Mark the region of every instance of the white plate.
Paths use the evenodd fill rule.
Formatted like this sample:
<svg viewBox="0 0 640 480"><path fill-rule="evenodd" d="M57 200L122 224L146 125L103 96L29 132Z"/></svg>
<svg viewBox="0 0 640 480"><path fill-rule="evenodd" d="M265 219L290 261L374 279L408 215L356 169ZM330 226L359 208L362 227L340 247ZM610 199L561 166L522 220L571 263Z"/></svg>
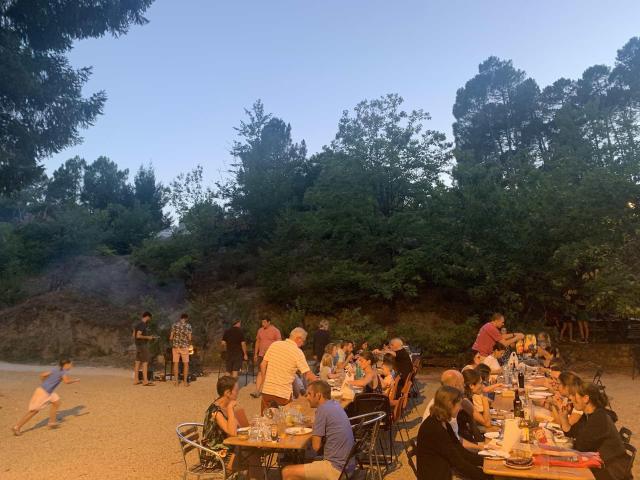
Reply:
<svg viewBox="0 0 640 480"><path fill-rule="evenodd" d="M508 458L509 454L508 453L497 450L482 450L477 453L482 456L487 457L490 459L501 459Z"/></svg>
<svg viewBox="0 0 640 480"><path fill-rule="evenodd" d="M569 439L566 437L557 437L555 435L553 439L555 443L560 444L565 444L569 442Z"/></svg>
<svg viewBox="0 0 640 480"><path fill-rule="evenodd" d="M529 395L529 398L538 399L544 399L553 395L552 393L548 392L536 392Z"/></svg>
<svg viewBox="0 0 640 480"><path fill-rule="evenodd" d="M536 375L533 375L531 378L537 379L542 378L544 378L544 375L539 375L540 374Z"/></svg>
<svg viewBox="0 0 640 480"><path fill-rule="evenodd" d="M540 386L535 386L537 387L532 387L532 390L540 392L541 391L547 391L548 389L548 387Z"/></svg>
<svg viewBox="0 0 640 480"><path fill-rule="evenodd" d="M504 464L506 467L518 470L527 470L533 468L534 464L532 463L528 465L514 465L510 464L505 461Z"/></svg>
<svg viewBox="0 0 640 480"><path fill-rule="evenodd" d="M308 427L290 427L285 429L285 433L289 435L304 435L308 434L312 432L312 429Z"/></svg>
<svg viewBox="0 0 640 480"><path fill-rule="evenodd" d="M484 437L488 439L495 439L499 437L500 436L500 432L486 432L485 434L484 432Z"/></svg>

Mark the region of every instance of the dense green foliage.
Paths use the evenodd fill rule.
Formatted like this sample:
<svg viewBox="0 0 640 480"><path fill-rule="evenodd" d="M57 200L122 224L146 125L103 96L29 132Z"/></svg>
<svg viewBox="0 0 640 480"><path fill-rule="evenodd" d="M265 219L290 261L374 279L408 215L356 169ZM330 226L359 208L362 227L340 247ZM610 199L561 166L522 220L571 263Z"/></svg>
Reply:
<svg viewBox="0 0 640 480"><path fill-rule="evenodd" d="M82 96L82 89L91 74L90 67L73 70L66 57L75 40L102 36L107 33L117 36L126 33L131 25L141 25L147 22L142 15L154 0L56 0L5 0L0 3L0 192L5 195L28 186L38 178L43 170L40 160L79 141L79 128L90 126L102 111L106 98L105 92L97 92L86 98Z"/></svg>
<svg viewBox="0 0 640 480"><path fill-rule="evenodd" d="M430 116L421 110L404 111L402 97L392 94L358 104L339 119L336 136L321 152L308 156L304 141L294 142L290 124L265 112L262 102L256 102L238 128L238 139L231 150L235 160L228 182L211 187L204 184L202 166L177 177L168 190L156 183L152 169L141 168L131 185L127 173L104 156L88 165L80 158L70 159L49 178L39 176L23 191L6 198L0 208L0 264L3 301L14 301L19 291L19 275L37 269L56 256L98 248L118 254L132 252L133 261L161 279L184 278L194 295L194 314L207 318L228 316L221 306L231 301L230 287L259 287L267 300L289 309L286 325L300 323L306 312L332 313L341 319L337 328L342 336L363 337L374 331L370 317L357 310L357 306L386 305L392 317L396 303L409 301L427 289L440 288L479 315L499 308L526 321L553 312L571 312L584 305L592 314L629 316L640 314L640 39L634 37L618 53L614 67L592 66L578 80L560 79L544 89L510 62L493 57L480 64L478 73L457 91L453 143L448 143L443 134L424 127ZM476 322L473 318L453 328L419 332L404 331L402 325L386 325L390 333L409 334L434 351L458 350L454 340L471 336ZM168 201L176 215L172 236L163 238L154 235L168 224L162 210ZM204 337L214 338L204 322Z"/></svg>

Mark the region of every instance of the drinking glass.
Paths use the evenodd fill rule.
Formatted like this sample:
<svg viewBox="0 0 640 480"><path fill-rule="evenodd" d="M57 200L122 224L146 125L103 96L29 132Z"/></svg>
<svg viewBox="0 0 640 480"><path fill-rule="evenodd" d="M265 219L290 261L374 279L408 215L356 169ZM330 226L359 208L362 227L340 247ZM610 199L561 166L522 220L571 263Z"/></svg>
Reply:
<svg viewBox="0 0 640 480"><path fill-rule="evenodd" d="M549 472L550 470L549 456L547 455L541 455L540 460L540 467L543 472Z"/></svg>

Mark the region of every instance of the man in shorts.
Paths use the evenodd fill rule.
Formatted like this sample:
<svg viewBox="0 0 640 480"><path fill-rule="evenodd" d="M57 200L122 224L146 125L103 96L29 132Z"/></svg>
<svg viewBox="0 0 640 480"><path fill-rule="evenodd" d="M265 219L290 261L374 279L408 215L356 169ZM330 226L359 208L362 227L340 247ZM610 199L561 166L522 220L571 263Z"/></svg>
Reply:
<svg viewBox="0 0 640 480"><path fill-rule="evenodd" d="M310 463L286 466L282 471L283 480L338 480L354 444L354 438L351 425L345 412L339 403L331 399L331 388L327 382L320 380L311 383L307 390L307 398L312 408L316 408L315 419L312 432L312 447L315 452L320 452L324 443L323 460L317 460ZM353 461L347 468L347 472L352 473L354 466Z"/></svg>
<svg viewBox="0 0 640 480"><path fill-rule="evenodd" d="M248 359L246 341L241 326L241 321L239 320L223 333L222 343L225 348L226 346L226 374L236 378L240 370L241 370L243 361L247 361Z"/></svg>
<svg viewBox="0 0 640 480"><path fill-rule="evenodd" d="M254 363L258 368L258 373L256 379L256 384L261 386L262 382L260 367L264 356L273 342L282 340L280 331L271 323L271 319L267 316L263 316L261 322L261 326L258 330L256 336L256 340L254 348ZM251 396L255 398L260 398L260 391L252 392Z"/></svg>
<svg viewBox="0 0 640 480"><path fill-rule="evenodd" d="M152 317L151 313L145 311L142 315L141 321L134 326L134 336L136 348L136 358L134 366L134 385L142 384L145 386L154 386L153 382L148 381L147 374L148 370L148 366L151 356L148 343L156 337L150 334L149 323ZM143 381L140 382L138 378L138 372L142 370Z"/></svg>
<svg viewBox="0 0 640 480"><path fill-rule="evenodd" d="M189 349L192 338L192 328L188 321L188 314L184 313L180 317L179 321L172 325L169 339L172 344L172 360L174 385L178 387L179 381L179 362L182 358L183 368L183 385L189 386L188 378L189 368Z"/></svg>

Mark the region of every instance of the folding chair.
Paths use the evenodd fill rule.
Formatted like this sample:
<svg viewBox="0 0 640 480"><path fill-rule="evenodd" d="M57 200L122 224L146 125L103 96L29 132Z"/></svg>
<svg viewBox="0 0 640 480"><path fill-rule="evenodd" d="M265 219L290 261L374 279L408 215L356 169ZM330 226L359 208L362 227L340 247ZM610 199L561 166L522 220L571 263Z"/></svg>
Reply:
<svg viewBox="0 0 640 480"><path fill-rule="evenodd" d="M636 449L633 445L626 443L624 445L629 460L626 479L628 480L632 480L633 478L632 471L635 458L636 454Z"/></svg>
<svg viewBox="0 0 640 480"><path fill-rule="evenodd" d="M630 444L630 442L632 435L632 431L626 427L621 427L619 431L620 436L624 444Z"/></svg>
<svg viewBox="0 0 640 480"><path fill-rule="evenodd" d="M176 431L185 465L185 470L183 474L183 480L191 476L195 476L199 479L204 478L223 480L227 479L227 471L224 459L216 452L200 444L201 436L202 423L181 423L176 427ZM209 465L204 466L200 460L200 452L204 452L208 453L212 461Z"/></svg>
<svg viewBox="0 0 640 480"><path fill-rule="evenodd" d="M417 446L415 442L415 440L411 439L409 441L409 448L407 451L407 459L410 467L413 471L415 476L418 477L417 466L415 462L413 458L417 456Z"/></svg>

